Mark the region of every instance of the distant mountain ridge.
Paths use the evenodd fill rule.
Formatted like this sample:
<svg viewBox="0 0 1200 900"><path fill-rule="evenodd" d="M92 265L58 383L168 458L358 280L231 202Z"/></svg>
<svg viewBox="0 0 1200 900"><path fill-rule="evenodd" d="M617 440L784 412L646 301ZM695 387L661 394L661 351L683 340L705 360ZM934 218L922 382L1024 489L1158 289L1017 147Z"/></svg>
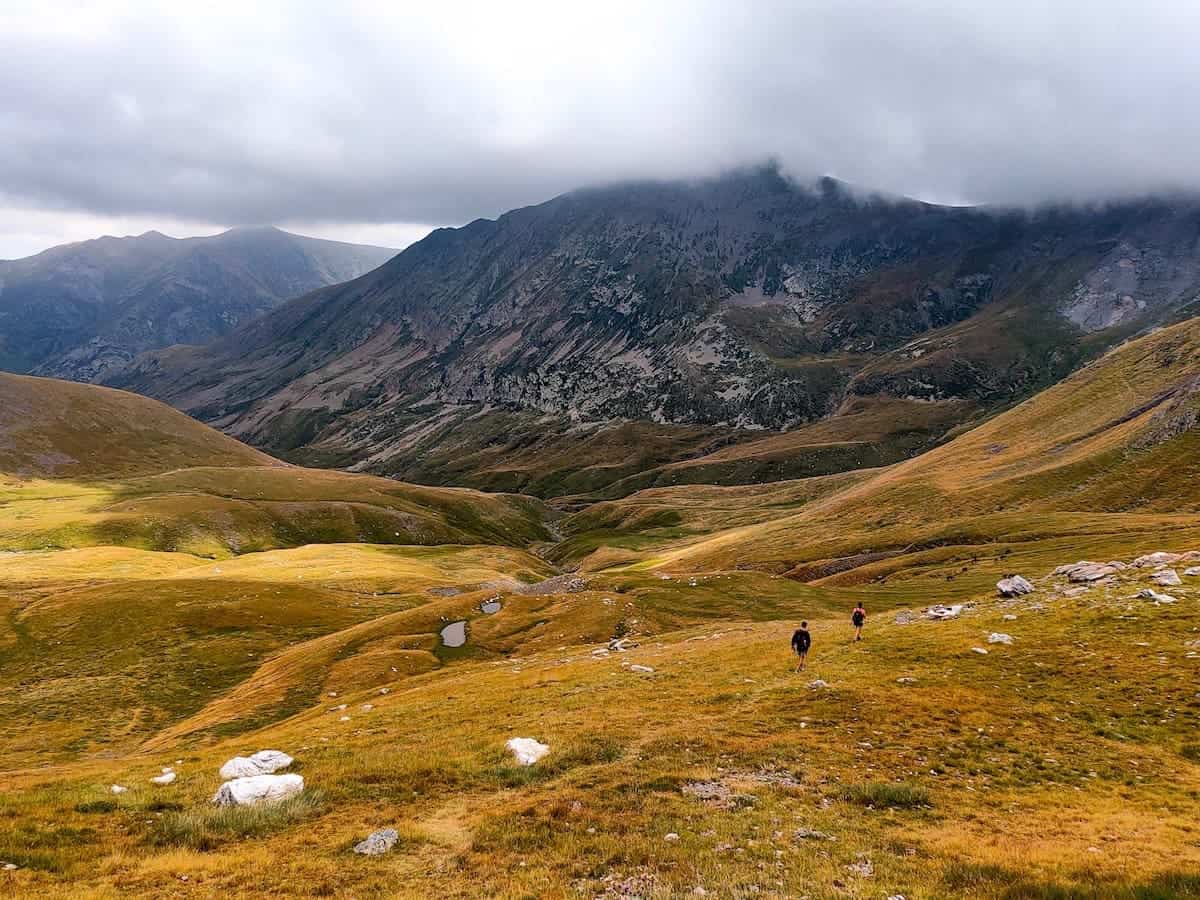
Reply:
<svg viewBox="0 0 1200 900"><path fill-rule="evenodd" d="M203 345L290 299L317 288L356 278L395 255L390 249L309 238L270 227L236 228L214 236L175 239L153 231L134 237L107 237L55 247L25 259L0 261L0 369L95 381L141 352L179 343Z"/></svg>
<svg viewBox="0 0 1200 900"><path fill-rule="evenodd" d="M1142 199L1101 208L1018 211L941 207L909 200L864 196L833 180L798 186L770 166L701 181L642 183L579 191L457 229L440 229L364 277L307 295L203 348L175 348L146 355L110 382L157 396L237 436L275 452L419 480L524 490L543 474L508 470L490 455L483 469L460 465L486 447L521 448L549 433L563 434L564 467L590 465L592 488L629 476L630 470L600 458L570 462L571 425L640 420L664 431L700 425L717 430L651 461L656 465L720 448L722 433L744 441L756 429L779 431L879 405L936 404L929 435L904 444L910 454L960 423L1011 404L1058 380L1111 345L1148 327L1200 312L1200 204L1193 198ZM733 481L758 479L762 470L739 463ZM838 433L842 446L856 446L854 433ZM844 453L840 468L864 464ZM864 458L888 461L893 453L869 453Z"/></svg>

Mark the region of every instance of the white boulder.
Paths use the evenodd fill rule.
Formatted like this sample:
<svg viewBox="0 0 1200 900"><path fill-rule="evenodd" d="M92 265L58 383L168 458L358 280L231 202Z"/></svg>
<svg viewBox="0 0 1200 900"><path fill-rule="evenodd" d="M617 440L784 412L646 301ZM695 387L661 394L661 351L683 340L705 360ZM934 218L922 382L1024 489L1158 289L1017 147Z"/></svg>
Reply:
<svg viewBox="0 0 1200 900"><path fill-rule="evenodd" d="M999 594L1004 597L1013 597L1031 593L1035 590L1033 585L1021 575L1015 575L1001 579L997 584L997 589Z"/></svg>
<svg viewBox="0 0 1200 900"><path fill-rule="evenodd" d="M550 747L531 738L512 738L506 742L506 747L514 756L517 763L523 766L530 766L534 764L550 752Z"/></svg>
<svg viewBox="0 0 1200 900"><path fill-rule="evenodd" d="M364 840L354 846L353 851L357 854L373 856L385 853L392 849L398 841L399 835L395 829L385 828L373 832Z"/></svg>
<svg viewBox="0 0 1200 900"><path fill-rule="evenodd" d="M117 784L113 784L110 788L111 794L118 795L127 792L128 788L125 786Z"/></svg>
<svg viewBox="0 0 1200 900"><path fill-rule="evenodd" d="M809 683L809 688L812 690L820 690L828 687L828 683L822 679L816 679Z"/></svg>
<svg viewBox="0 0 1200 900"><path fill-rule="evenodd" d="M300 793L304 788L304 778L297 774L288 774L280 775L264 774L255 776L236 778L225 782L214 795L212 802L218 806L244 806L265 803L275 803Z"/></svg>
<svg viewBox="0 0 1200 900"><path fill-rule="evenodd" d="M1054 570L1054 575L1066 575L1069 581L1080 583L1093 582L1115 574L1120 569L1111 563L1099 563L1085 560L1059 567Z"/></svg>
<svg viewBox="0 0 1200 900"><path fill-rule="evenodd" d="M980 647L972 647L971 650L975 653L981 655L988 655L988 650L984 648Z"/></svg>
<svg viewBox="0 0 1200 900"><path fill-rule="evenodd" d="M654 669L651 667L639 664L633 664L628 667L632 671L643 673L653 673Z"/></svg>
<svg viewBox="0 0 1200 900"><path fill-rule="evenodd" d="M1200 566L1195 567L1191 567L1184 570L1183 575L1191 577L1200 576Z"/></svg>
<svg viewBox="0 0 1200 900"><path fill-rule="evenodd" d="M927 618L937 620L943 620L955 618L961 613L964 608L962 604L951 605L949 606L937 604L926 610L925 614Z"/></svg>
<svg viewBox="0 0 1200 900"><path fill-rule="evenodd" d="M280 769L286 768L294 762L293 758L287 754L276 750L263 750L255 753L248 757L235 757L226 762L219 770L220 776L225 779L232 779L273 773Z"/></svg>
<svg viewBox="0 0 1200 900"><path fill-rule="evenodd" d="M988 636L987 640L989 644L1005 644L1009 645L1013 643L1013 637L1010 635L1005 633L993 632Z"/></svg>
<svg viewBox="0 0 1200 900"><path fill-rule="evenodd" d="M162 785L166 785L172 783L177 777L175 772L169 768L164 768L162 774L151 778L150 781L155 784Z"/></svg>

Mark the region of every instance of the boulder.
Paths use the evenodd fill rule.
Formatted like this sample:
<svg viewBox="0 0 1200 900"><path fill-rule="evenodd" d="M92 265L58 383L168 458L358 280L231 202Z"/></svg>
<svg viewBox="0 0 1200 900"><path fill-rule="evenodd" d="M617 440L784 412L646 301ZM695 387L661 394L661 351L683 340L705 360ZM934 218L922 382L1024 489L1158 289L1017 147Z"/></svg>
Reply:
<svg viewBox="0 0 1200 900"><path fill-rule="evenodd" d="M172 768L167 767L162 770L162 774L151 778L150 781L155 784L162 785L166 785L172 783L177 777Z"/></svg>
<svg viewBox="0 0 1200 900"><path fill-rule="evenodd" d="M111 794L118 795L127 792L128 788L125 786L117 784L113 784L110 788Z"/></svg>
<svg viewBox="0 0 1200 900"><path fill-rule="evenodd" d="M300 793L304 788L304 778L297 774L286 774L282 775L265 774L254 776L236 778L225 782L218 790L212 800L213 804L220 806L245 806L266 803L276 803Z"/></svg>
<svg viewBox="0 0 1200 900"><path fill-rule="evenodd" d="M989 644L1013 644L1013 638L1011 635L1004 633L994 632L988 635L987 640Z"/></svg>
<svg viewBox="0 0 1200 900"><path fill-rule="evenodd" d="M1097 581L1115 574L1120 569L1110 563L1099 563L1086 560L1058 567L1054 571L1053 575L1066 575L1069 581L1083 583Z"/></svg>
<svg viewBox="0 0 1200 900"><path fill-rule="evenodd" d="M550 752L550 747L531 738L513 738L506 742L506 747L514 756L517 763L523 766L530 766L534 764Z"/></svg>
<svg viewBox="0 0 1200 900"><path fill-rule="evenodd" d="M1151 580L1160 586L1178 586L1182 584L1180 577L1174 569L1166 569L1155 572L1151 577Z"/></svg>
<svg viewBox="0 0 1200 900"><path fill-rule="evenodd" d="M1157 567L1174 564L1180 560L1183 554L1171 553L1160 551L1138 557L1132 562L1133 566L1138 568L1151 567Z"/></svg>
<svg viewBox="0 0 1200 900"><path fill-rule="evenodd" d="M235 757L226 762L219 770L219 775L226 780L273 773L280 769L286 768L294 762L293 758L287 754L276 750L263 750L255 753L248 757Z"/></svg>
<svg viewBox="0 0 1200 900"><path fill-rule="evenodd" d="M1196 567L1191 567L1184 570L1183 575L1187 576L1192 577L1200 576L1200 566Z"/></svg>
<svg viewBox="0 0 1200 900"><path fill-rule="evenodd" d="M925 610L925 616L930 619L939 620L943 620L955 618L961 613L964 608L962 604L947 606L941 604L937 604Z"/></svg>
<svg viewBox="0 0 1200 900"><path fill-rule="evenodd" d="M1014 575L1001 579L997 584L997 589L999 594L1004 597L1012 597L1024 595L1035 591L1034 587L1030 582L1020 575Z"/></svg>
<svg viewBox="0 0 1200 900"><path fill-rule="evenodd" d="M387 852L393 848L397 842L399 837L398 833L395 829L385 828L373 832L364 840L355 845L353 849L355 853L369 856L380 855Z"/></svg>

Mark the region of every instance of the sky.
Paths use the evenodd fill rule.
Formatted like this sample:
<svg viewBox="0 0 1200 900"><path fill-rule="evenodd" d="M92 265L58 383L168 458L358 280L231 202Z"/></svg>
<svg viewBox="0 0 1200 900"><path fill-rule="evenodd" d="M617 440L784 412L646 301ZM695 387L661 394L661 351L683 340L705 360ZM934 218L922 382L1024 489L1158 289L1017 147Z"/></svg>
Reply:
<svg viewBox="0 0 1200 900"><path fill-rule="evenodd" d="M16 258L64 241L154 229L178 236L210 233L241 224L274 224L307 234L401 247L440 225L454 225L544 200L572 188L626 179L701 176L774 158L797 180L831 174L860 186L942 202L1019 204L1102 199L1152 191L1200 188L1200 4L1193 0L827 0L659 0L584 2L252 2L185 4L115 0L81 3L0 1L0 258Z"/></svg>

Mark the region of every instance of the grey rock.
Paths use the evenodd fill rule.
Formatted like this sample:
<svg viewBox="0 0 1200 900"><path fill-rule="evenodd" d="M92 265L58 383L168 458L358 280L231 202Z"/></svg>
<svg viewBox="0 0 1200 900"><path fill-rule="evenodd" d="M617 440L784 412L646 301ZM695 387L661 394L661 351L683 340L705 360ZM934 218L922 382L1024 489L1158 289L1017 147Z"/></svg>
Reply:
<svg viewBox="0 0 1200 900"><path fill-rule="evenodd" d="M354 846L353 851L357 854L372 856L381 855L391 850L399 840L399 833L393 828L384 828L373 832L365 839Z"/></svg>
<svg viewBox="0 0 1200 900"><path fill-rule="evenodd" d="M1181 578L1175 570L1171 569L1166 569L1154 573L1151 577L1151 580L1160 586L1171 587L1178 586L1182 584Z"/></svg>
<svg viewBox="0 0 1200 900"><path fill-rule="evenodd" d="M1031 593L1035 590L1033 585L1021 575L1013 575L1000 580L997 584L998 593L1002 596L1007 597L1012 597L1019 596Z"/></svg>

